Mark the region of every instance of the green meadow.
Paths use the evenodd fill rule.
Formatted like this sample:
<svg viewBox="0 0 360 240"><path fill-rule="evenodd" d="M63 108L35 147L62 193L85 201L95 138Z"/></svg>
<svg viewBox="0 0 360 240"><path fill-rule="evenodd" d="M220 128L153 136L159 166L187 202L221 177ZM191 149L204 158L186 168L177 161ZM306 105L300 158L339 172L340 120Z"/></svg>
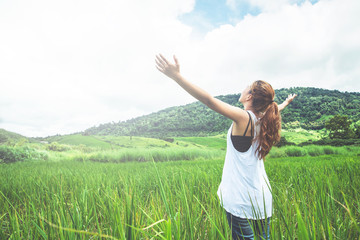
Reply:
<svg viewBox="0 0 360 240"><path fill-rule="evenodd" d="M138 137L84 136L77 134L65 136L55 136L46 143L23 142L9 146L0 146L3 163L15 156L19 161L0 165L0 239L231 239L231 233L227 223L225 212L221 207L216 192L221 180L226 144L225 136L174 138L164 140ZM273 194L273 214L270 227L271 239L360 239L360 191L360 148L356 146L337 147L308 145L303 147L293 146L273 148L265 163ZM298 136L304 140L315 139L317 135L297 132ZM289 131L288 136L295 133Z"/></svg>
<svg viewBox="0 0 360 240"><path fill-rule="evenodd" d="M300 128L296 128L294 129L282 129L282 136L286 138L287 140L288 141L296 144L300 144L300 143L309 141L310 140L315 141L320 140L324 135L325 137L325 131L323 130L307 130Z"/></svg>

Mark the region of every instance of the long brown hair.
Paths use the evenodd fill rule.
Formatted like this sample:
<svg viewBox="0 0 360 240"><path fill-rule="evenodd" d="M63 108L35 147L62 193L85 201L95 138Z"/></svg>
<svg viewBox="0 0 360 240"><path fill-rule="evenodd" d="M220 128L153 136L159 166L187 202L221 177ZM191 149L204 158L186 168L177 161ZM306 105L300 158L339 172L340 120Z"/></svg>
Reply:
<svg viewBox="0 0 360 240"><path fill-rule="evenodd" d="M252 107L256 113L260 114L260 121L257 122L260 126L260 131L254 141L258 141L258 146L256 152L259 158L265 160L265 156L269 153L273 145L280 141L281 123L281 117L280 113L278 109L278 105L274 102L275 92L270 84L262 80L258 80L253 83L250 87L250 93L252 96Z"/></svg>

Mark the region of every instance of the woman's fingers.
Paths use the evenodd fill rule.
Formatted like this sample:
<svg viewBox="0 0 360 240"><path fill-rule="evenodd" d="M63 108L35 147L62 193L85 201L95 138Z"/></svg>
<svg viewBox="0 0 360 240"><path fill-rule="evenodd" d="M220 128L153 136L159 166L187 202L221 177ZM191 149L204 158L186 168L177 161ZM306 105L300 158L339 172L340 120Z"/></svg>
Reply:
<svg viewBox="0 0 360 240"><path fill-rule="evenodd" d="M157 66L157 67L160 71L160 68L163 72L166 68L171 67L171 65L168 61L163 55L159 54L160 55L156 55L156 60L155 58Z"/></svg>
<svg viewBox="0 0 360 240"><path fill-rule="evenodd" d="M289 94L286 100L290 103L292 100L293 102L293 99L298 95L296 94Z"/></svg>
<svg viewBox="0 0 360 240"><path fill-rule="evenodd" d="M164 72L163 68L158 66L157 64L156 67L160 72Z"/></svg>
<svg viewBox="0 0 360 240"><path fill-rule="evenodd" d="M168 64L165 58L160 54L160 56L158 55L156 55L156 59L155 60L156 64L156 68L160 71L164 73Z"/></svg>
<svg viewBox="0 0 360 240"><path fill-rule="evenodd" d="M179 67L179 63L177 57L174 55L173 54L174 61L177 67L178 65Z"/></svg>
<svg viewBox="0 0 360 240"><path fill-rule="evenodd" d="M163 67L165 67L166 63L167 65L166 61L164 61L162 56L160 55L161 56L156 55L156 57L157 63Z"/></svg>
<svg viewBox="0 0 360 240"><path fill-rule="evenodd" d="M155 65L158 70L162 72L163 72L163 68L162 64L157 61L159 60L154 60L156 61L156 65Z"/></svg>
<svg viewBox="0 0 360 240"><path fill-rule="evenodd" d="M165 64L169 64L168 60L161 54L159 54L161 59Z"/></svg>
<svg viewBox="0 0 360 240"><path fill-rule="evenodd" d="M164 66L157 58L156 60L155 58L156 66L163 67Z"/></svg>
<svg viewBox="0 0 360 240"><path fill-rule="evenodd" d="M156 67L159 71L163 73L169 77L174 79L179 73L179 64L177 59L174 55L174 58L175 64L168 61L163 55L159 54L160 55L156 55L155 61L156 63Z"/></svg>
<svg viewBox="0 0 360 240"><path fill-rule="evenodd" d="M156 58L158 62L156 63L162 67L165 67L169 65L169 63L165 57L163 55L159 54L160 55L156 55Z"/></svg>

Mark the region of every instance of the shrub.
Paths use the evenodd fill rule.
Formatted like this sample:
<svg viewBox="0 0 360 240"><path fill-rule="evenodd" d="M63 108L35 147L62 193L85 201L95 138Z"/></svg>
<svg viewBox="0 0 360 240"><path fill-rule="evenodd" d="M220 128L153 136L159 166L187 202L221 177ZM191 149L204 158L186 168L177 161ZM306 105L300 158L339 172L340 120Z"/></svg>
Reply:
<svg viewBox="0 0 360 240"><path fill-rule="evenodd" d="M69 150L70 148L68 146L61 144L60 144L56 142L53 142L47 145L47 149L51 151L56 151L60 152Z"/></svg>
<svg viewBox="0 0 360 240"><path fill-rule="evenodd" d="M310 146L306 148L308 155L312 156L316 156L323 155L324 153L323 147L317 146Z"/></svg>
<svg viewBox="0 0 360 240"><path fill-rule="evenodd" d="M289 142L286 138L282 136L280 139L280 141L275 145L278 147L286 146L295 145L295 143L291 142Z"/></svg>
<svg viewBox="0 0 360 240"><path fill-rule="evenodd" d="M287 155L284 150L284 148L273 147L269 153L269 157L271 158L275 158L286 157Z"/></svg>
<svg viewBox="0 0 360 240"><path fill-rule="evenodd" d="M335 151L334 147L328 146L324 146L323 151L324 149L324 152L326 155L335 154L336 151Z"/></svg>
<svg viewBox="0 0 360 240"><path fill-rule="evenodd" d="M305 151L300 147L290 146L292 147L287 147L285 150L285 154L286 152L287 156L295 157L300 156L304 156L306 155L306 151Z"/></svg>
<svg viewBox="0 0 360 240"><path fill-rule="evenodd" d="M0 146L0 159L5 163L9 163L19 161L23 161L24 155L21 154L21 152L17 151L12 147L4 146Z"/></svg>
<svg viewBox="0 0 360 240"><path fill-rule="evenodd" d="M48 156L47 153L38 151L32 148L26 147L16 147L4 146L0 146L0 158L2 163L10 163L19 161L36 160L48 160Z"/></svg>
<svg viewBox="0 0 360 240"><path fill-rule="evenodd" d="M360 145L360 139L323 139L316 141L312 141L304 142L298 145L300 145L300 146L316 144L314 145L326 145L337 146L354 145Z"/></svg>
<svg viewBox="0 0 360 240"><path fill-rule="evenodd" d="M214 150L190 149L184 150L182 149L172 150L160 148L155 148L151 149L130 149L114 151L108 151L96 152L88 155L84 155L81 157L74 157L73 159L77 161L82 161L86 160L98 162L124 162L135 161L142 162L153 161L157 162L164 161L187 160L200 159L213 159L219 157L223 157L223 151Z"/></svg>

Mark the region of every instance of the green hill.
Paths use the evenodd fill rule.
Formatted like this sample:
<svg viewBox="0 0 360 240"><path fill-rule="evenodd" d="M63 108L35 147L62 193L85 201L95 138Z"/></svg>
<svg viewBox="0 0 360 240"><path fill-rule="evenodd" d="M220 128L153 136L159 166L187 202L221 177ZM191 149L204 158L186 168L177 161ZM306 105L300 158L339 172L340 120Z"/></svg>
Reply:
<svg viewBox="0 0 360 240"><path fill-rule="evenodd" d="M81 133L60 136L58 135L45 138L28 138L15 133L0 129L0 144L11 143L9 144L32 142L42 140L70 145L77 145L82 144L89 147L99 147L104 149L118 147L131 148L135 146L155 147L192 145L196 146L213 147L223 149L225 146L223 136L231 124L230 120L211 110L198 101L187 105L171 107L154 113L125 121L101 124L100 126L90 128ZM324 128L325 121L336 114L347 115L353 122L360 121L360 93L353 93L314 88L298 88L280 89L276 90L276 102L281 103L291 93L297 93L298 97L282 112L283 126L283 135L289 142L300 143L310 140L315 141L320 139L324 132L319 130ZM223 101L236 106L240 106L238 93L216 97ZM216 136L210 142L207 137L205 142L203 137Z"/></svg>
<svg viewBox="0 0 360 240"><path fill-rule="evenodd" d="M181 106L172 107L147 115L125 121L114 123L107 123L94 127L90 128L83 132L84 135L102 135L125 136L138 136L162 138L173 137L208 136L222 134L229 128L232 121L211 110L198 101L193 103ZM316 130L323 129L325 121L332 116L336 114L348 115L351 120L356 121L360 120L360 93L341 92L336 90L328 90L324 89L296 87L297 88L283 89L275 90L276 94L275 102L281 104L291 92L299 95L282 113L283 125L283 129L301 128L309 130ZM231 95L217 96L220 100L236 106L242 106L238 102L239 94L229 94Z"/></svg>
<svg viewBox="0 0 360 240"><path fill-rule="evenodd" d="M0 144L11 143L24 142L28 142L29 140L29 139L19 134L13 132L7 131L3 129L0 128Z"/></svg>

